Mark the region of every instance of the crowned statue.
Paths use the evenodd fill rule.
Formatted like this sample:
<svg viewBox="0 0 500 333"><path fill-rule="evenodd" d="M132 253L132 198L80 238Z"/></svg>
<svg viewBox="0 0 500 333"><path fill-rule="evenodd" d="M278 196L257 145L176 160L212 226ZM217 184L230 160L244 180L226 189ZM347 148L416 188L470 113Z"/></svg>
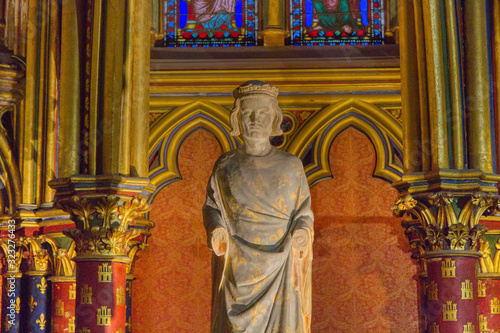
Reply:
<svg viewBox="0 0 500 333"><path fill-rule="evenodd" d="M233 136L241 136L243 143L241 147L223 154L216 162L207 187L207 196L203 211L203 217L208 239L208 245L213 252L212 268L213 276L211 333L237 332L256 333L310 333L311 315L311 270L314 215L311 210L310 191L301 160L295 156L277 149L270 144L269 137L281 135L282 112L277 102L278 88L261 81L248 81L234 90L235 104L230 116Z"/></svg>

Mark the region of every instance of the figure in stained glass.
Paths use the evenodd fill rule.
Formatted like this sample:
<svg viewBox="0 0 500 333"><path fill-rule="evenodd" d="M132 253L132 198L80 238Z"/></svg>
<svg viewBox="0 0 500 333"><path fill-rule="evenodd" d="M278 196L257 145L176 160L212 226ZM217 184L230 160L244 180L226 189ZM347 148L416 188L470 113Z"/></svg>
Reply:
<svg viewBox="0 0 500 333"><path fill-rule="evenodd" d="M380 44L383 42L384 19L383 16L383 4L382 0L291 0L290 4L291 8L291 33L293 45L357 45Z"/></svg>
<svg viewBox="0 0 500 333"><path fill-rule="evenodd" d="M165 0L163 21L167 35L165 42L166 46L191 47L226 46L251 46L256 44L256 4L255 0Z"/></svg>

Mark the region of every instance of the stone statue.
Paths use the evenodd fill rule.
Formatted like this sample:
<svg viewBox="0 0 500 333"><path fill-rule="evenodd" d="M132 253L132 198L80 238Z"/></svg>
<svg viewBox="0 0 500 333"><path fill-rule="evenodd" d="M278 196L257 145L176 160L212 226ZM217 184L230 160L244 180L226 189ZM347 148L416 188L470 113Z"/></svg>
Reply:
<svg viewBox="0 0 500 333"><path fill-rule="evenodd" d="M235 332L258 333L310 333L311 311L311 271L314 216L310 208L310 194L308 184L301 161L296 157L271 146L269 137L281 135L282 114L277 101L278 89L262 81L249 81L234 90L235 105L231 113L232 136L242 135L243 146L222 155L215 165L207 187L207 198L203 209L204 223L207 231L208 245L214 253L212 262L213 280L211 333Z"/></svg>

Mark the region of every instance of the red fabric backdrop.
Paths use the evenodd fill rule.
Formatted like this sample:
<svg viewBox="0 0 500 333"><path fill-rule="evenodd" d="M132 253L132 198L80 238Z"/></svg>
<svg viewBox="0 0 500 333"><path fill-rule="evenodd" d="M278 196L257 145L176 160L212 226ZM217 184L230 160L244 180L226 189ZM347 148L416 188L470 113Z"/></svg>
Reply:
<svg viewBox="0 0 500 333"><path fill-rule="evenodd" d="M335 140L330 150L330 164L334 178L320 183L311 189L313 208L316 217L313 270L313 332L382 332L413 333L418 331L417 306L416 266L409 257L407 241L398 220L392 217L390 208L398 193L385 181L372 177L375 161L375 151L366 136L351 127L341 133ZM208 332L210 319L211 277L210 266L211 252L207 249L201 210L205 197L205 187L213 165L222 152L216 139L206 131L198 130L189 136L180 148L178 162L183 179L164 188L155 198L150 217L156 224L146 252L140 254L134 270L137 279L133 284L133 308L132 325L135 333L163 332Z"/></svg>

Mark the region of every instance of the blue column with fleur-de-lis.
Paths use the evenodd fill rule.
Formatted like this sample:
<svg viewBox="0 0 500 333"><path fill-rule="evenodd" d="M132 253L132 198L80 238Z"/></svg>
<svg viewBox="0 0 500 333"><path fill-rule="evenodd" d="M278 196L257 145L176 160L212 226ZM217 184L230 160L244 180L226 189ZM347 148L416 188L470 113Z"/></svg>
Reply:
<svg viewBox="0 0 500 333"><path fill-rule="evenodd" d="M33 271L27 273L27 277L28 281L27 308L25 311L27 314L27 331L33 333L47 333L50 329L50 306L51 296L50 283L46 274L46 272Z"/></svg>
<svg viewBox="0 0 500 333"><path fill-rule="evenodd" d="M3 275L3 286L2 319L2 332L11 333L16 333L20 331L21 326L21 283L22 273L16 272L11 273L9 272Z"/></svg>

